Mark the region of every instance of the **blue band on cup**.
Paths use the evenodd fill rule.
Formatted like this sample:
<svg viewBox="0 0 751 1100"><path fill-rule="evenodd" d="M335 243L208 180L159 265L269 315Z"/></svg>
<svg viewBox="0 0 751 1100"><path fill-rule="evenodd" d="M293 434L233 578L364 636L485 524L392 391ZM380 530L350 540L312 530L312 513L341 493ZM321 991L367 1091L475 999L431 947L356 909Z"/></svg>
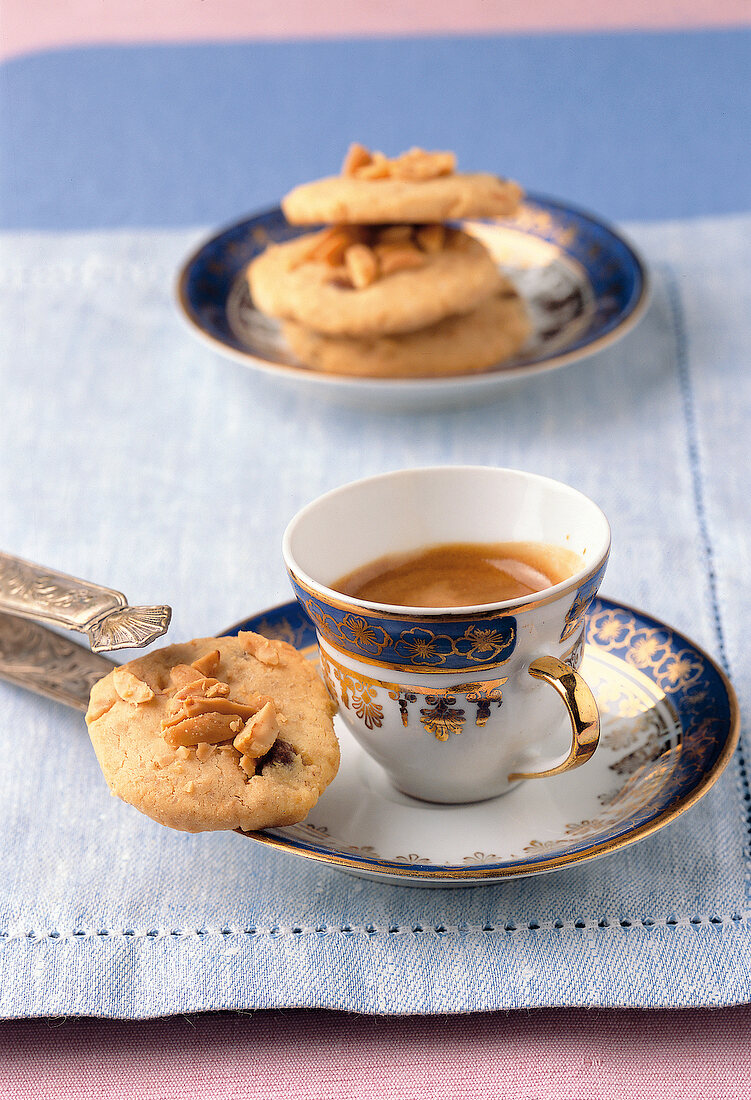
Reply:
<svg viewBox="0 0 751 1100"><path fill-rule="evenodd" d="M463 619L454 617L442 619L426 615L426 620L416 623L414 618L384 617L375 612L356 607L338 607L310 593L291 575L290 579L296 594L323 639L336 649L367 662L397 669L441 673L474 671L490 668L508 661L514 652L517 637L516 618L508 614L478 619L477 615Z"/></svg>
<svg viewBox="0 0 751 1100"><path fill-rule="evenodd" d="M609 554L596 572L587 577L578 588L573 602L566 616L561 634L560 641L566 640L583 627L585 615L599 588L604 575L608 560Z"/></svg>

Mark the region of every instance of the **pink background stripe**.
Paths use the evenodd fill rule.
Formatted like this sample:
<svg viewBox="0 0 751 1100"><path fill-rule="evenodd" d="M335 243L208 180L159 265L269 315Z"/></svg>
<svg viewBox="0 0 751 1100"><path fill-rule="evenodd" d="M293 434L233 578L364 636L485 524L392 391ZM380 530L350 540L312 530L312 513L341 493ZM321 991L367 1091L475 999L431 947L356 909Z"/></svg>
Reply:
<svg viewBox="0 0 751 1100"><path fill-rule="evenodd" d="M589 31L627 29L677 29L751 24L751 6L747 0L622 0L617 4L593 4L588 0L528 0L525 4L504 0L341 0L130 0L126 3L104 0L3 0L0 4L0 57L43 49L101 43L175 42L221 40L462 33Z"/></svg>
<svg viewBox="0 0 751 1100"><path fill-rule="evenodd" d="M707 1100L748 1096L751 1062L747 1047L751 1006L720 1010L647 1011L555 1010L441 1018L356 1017L332 1012L293 1011L182 1017L143 1023L115 1023L90 1020L26 1021L0 1026L0 1100L59 1100L75 1096L77 1100L154 1100L163 1097L178 1100L341 1100L496 1100L499 1096L530 1100L645 1100Z"/></svg>

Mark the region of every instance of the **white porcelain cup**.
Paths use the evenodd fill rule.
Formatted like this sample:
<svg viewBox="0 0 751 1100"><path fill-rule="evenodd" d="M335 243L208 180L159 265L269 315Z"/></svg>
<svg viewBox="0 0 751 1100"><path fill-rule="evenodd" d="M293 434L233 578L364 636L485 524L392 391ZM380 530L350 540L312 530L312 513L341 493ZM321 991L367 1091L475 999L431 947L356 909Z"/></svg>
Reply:
<svg viewBox="0 0 751 1100"><path fill-rule="evenodd" d="M432 802L463 803L501 795L522 780L554 775L586 763L598 746L599 722L595 700L578 671L583 649L586 611L600 585L609 554L610 532L605 515L587 496L562 483L526 472L489 467L433 467L398 471L355 482L325 494L301 510L290 523L282 540L285 561L296 596L316 627L323 673L349 730L401 791ZM535 541L572 550L581 558L581 569L564 581L520 599L464 608L425 608L378 604L344 595L331 587L339 578L385 555L406 553L445 543L490 543Z"/></svg>

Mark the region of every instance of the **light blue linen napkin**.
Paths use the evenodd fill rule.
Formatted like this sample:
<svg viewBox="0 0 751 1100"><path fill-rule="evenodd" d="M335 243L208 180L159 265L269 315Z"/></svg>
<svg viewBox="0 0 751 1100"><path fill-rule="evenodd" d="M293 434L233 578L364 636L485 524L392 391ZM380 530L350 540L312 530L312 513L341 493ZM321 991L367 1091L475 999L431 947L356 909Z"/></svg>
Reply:
<svg viewBox="0 0 751 1100"><path fill-rule="evenodd" d="M751 217L630 227L654 270L654 304L642 324L618 345L581 364L513 386L493 405L447 413L392 415L319 404L211 352L184 328L171 301L174 272L203 233L153 232L4 236L0 258L0 325L12 354L3 361L0 449L0 541L11 552L123 590L133 602L168 602L175 608L171 640L209 634L289 596L278 545L288 517L318 493L350 479L403 466L454 462L516 466L570 482L596 499L613 522L614 549L603 592L673 623L726 663L745 709L751 699L746 643L751 615L748 476L751 423ZM199 1010L304 1005L380 1013L437 1013L545 1005L716 1006L750 999L748 739L711 795L666 829L632 848L580 867L491 887L434 891L381 885L266 849L234 834L184 835L164 829L108 795L79 714L0 683L0 1017L83 1014L133 1018Z"/></svg>

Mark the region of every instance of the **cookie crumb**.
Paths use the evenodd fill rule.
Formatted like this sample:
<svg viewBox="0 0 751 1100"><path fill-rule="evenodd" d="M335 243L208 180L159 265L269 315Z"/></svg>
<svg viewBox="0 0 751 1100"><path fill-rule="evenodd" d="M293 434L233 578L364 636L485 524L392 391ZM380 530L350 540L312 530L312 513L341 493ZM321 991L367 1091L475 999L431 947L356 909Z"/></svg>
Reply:
<svg viewBox="0 0 751 1100"><path fill-rule="evenodd" d="M240 758L240 766L245 773L250 777L256 775L257 758L243 754Z"/></svg>

